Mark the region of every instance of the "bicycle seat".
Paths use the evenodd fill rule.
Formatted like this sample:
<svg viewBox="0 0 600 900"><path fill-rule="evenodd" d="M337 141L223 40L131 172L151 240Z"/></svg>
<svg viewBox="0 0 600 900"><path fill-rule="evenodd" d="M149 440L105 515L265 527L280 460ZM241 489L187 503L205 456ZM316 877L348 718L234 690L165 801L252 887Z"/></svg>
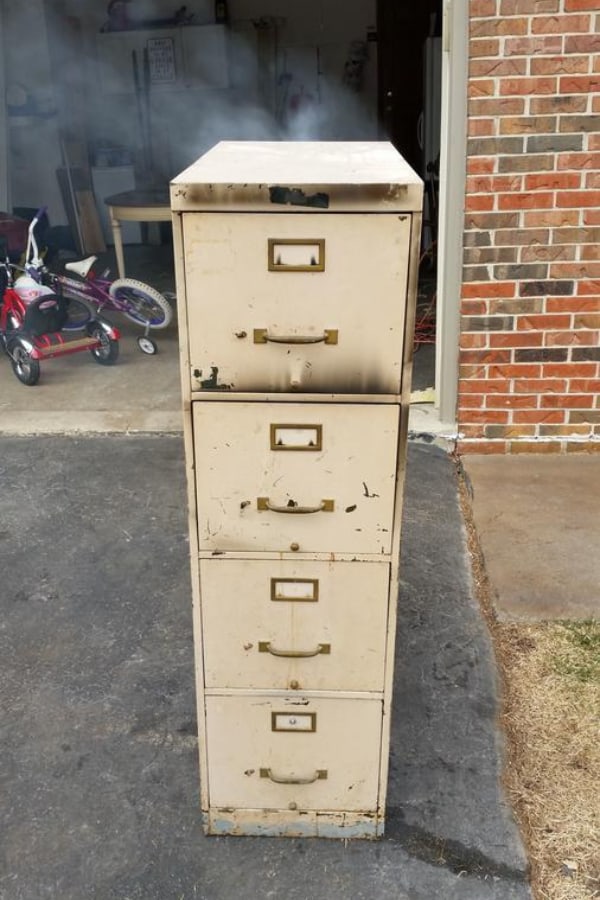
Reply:
<svg viewBox="0 0 600 900"><path fill-rule="evenodd" d="M65 270L74 272L82 278L86 278L90 270L97 259L97 256L93 255L81 260L65 263Z"/></svg>

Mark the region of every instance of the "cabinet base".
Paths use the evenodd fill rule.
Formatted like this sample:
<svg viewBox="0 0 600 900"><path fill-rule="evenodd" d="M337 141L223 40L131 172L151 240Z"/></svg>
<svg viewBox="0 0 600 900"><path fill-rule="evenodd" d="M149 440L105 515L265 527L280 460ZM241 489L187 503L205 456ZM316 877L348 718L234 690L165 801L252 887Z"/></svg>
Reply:
<svg viewBox="0 0 600 900"><path fill-rule="evenodd" d="M214 808L203 813L203 825L206 834L213 835L286 837L313 837L343 839L374 839L382 836L384 831L384 820L377 813L369 814L331 812L246 809Z"/></svg>

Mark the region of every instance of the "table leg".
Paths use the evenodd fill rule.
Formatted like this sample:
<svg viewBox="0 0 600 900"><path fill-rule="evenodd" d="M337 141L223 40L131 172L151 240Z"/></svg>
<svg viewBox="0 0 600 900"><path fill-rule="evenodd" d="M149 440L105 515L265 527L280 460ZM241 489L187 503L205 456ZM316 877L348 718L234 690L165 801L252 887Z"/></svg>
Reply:
<svg viewBox="0 0 600 900"><path fill-rule="evenodd" d="M113 213L113 208L109 206L109 213L115 248L115 252L119 277L121 278L125 277L125 269L122 236L120 223Z"/></svg>

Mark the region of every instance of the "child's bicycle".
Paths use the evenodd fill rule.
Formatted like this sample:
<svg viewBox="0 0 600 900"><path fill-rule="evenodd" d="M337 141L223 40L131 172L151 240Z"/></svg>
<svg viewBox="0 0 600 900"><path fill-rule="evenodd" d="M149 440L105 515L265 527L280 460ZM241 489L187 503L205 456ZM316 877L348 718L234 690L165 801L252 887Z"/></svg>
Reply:
<svg viewBox="0 0 600 900"><path fill-rule="evenodd" d="M18 268L7 259L0 263L0 346L10 358L14 374L23 385L34 386L40 378L40 361L79 352L89 351L94 359L102 365L111 365L117 360L119 348L118 341L120 336L117 329L78 300L67 298L57 294L28 274L19 273Z"/></svg>
<svg viewBox="0 0 600 900"><path fill-rule="evenodd" d="M79 277L74 278L67 274L56 274L47 269L39 255L34 233L35 226L45 211L41 208L32 221L29 233L27 258L31 261L25 265L25 271L38 281L42 281L57 293L91 303L98 311L116 311L144 329L144 333L137 338L138 347L145 353L153 356L157 351L157 345L149 336L150 329L164 329L171 323L173 313L171 305L166 297L150 286L135 279L125 278L110 280L108 269L98 277L92 267L98 258L92 255L80 261L66 262L65 271Z"/></svg>

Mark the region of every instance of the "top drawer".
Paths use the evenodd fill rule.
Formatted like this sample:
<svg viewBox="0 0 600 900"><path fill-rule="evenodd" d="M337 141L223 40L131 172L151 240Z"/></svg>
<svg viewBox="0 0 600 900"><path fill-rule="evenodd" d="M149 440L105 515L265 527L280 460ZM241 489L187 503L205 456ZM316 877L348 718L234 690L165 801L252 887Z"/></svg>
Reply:
<svg viewBox="0 0 600 900"><path fill-rule="evenodd" d="M410 214L210 213L187 213L183 215L184 253L192 390L227 389L244 392L289 391L340 393L400 393L411 218Z"/></svg>

